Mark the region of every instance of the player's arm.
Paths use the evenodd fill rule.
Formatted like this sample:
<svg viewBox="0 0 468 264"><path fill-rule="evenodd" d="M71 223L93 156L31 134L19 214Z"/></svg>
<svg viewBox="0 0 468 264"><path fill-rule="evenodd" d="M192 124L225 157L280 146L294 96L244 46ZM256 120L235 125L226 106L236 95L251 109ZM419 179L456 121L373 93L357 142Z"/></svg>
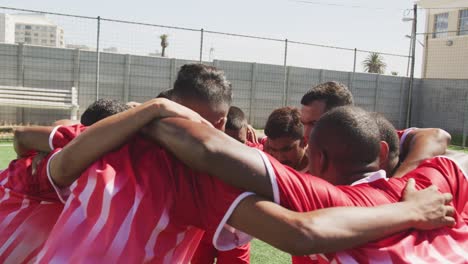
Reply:
<svg viewBox="0 0 468 264"><path fill-rule="evenodd" d="M15 129L13 143L14 141L14 149L18 156L21 157L25 155L28 151L33 150L44 152L50 152L51 150L49 146L49 136L53 129L53 127L33 126L28 127L20 127Z"/></svg>
<svg viewBox="0 0 468 264"><path fill-rule="evenodd" d="M394 177L401 177L415 168L423 161L429 158L436 157L434 156L445 154L447 148L451 141L451 137L449 133L439 128L425 128L421 129L415 129L409 132L405 140L401 150L401 163L394 175Z"/></svg>
<svg viewBox="0 0 468 264"><path fill-rule="evenodd" d="M202 118L196 113L185 107L163 98L154 99L136 107L104 119L92 125L78 137L77 137L66 146L50 161L50 176L54 182L59 187L66 187L72 184L89 165L106 153L115 149L123 144L132 136L145 125L155 118L161 118L173 116L183 117L201 123L207 124L208 122Z"/></svg>
<svg viewBox="0 0 468 264"><path fill-rule="evenodd" d="M168 118L160 121L153 121L147 128L147 135L170 151L179 159L184 163L193 168L202 171L219 178L223 181L238 188L252 191L269 199L273 200L273 195L272 186L266 169L263 161L258 151L243 144L235 140L223 133L213 128L178 118Z"/></svg>
<svg viewBox="0 0 468 264"><path fill-rule="evenodd" d="M305 213L296 213L264 199L254 196L247 197L236 207L228 222L232 226L264 241L282 250L294 255L306 255L316 253L334 252L358 246L409 228L430 229L455 224L452 216L454 212L452 207L445 205L451 201L451 194L440 194L434 186L422 191L414 191L414 181L408 184L404 196L406 200L402 202L374 207L339 207L323 209Z"/></svg>

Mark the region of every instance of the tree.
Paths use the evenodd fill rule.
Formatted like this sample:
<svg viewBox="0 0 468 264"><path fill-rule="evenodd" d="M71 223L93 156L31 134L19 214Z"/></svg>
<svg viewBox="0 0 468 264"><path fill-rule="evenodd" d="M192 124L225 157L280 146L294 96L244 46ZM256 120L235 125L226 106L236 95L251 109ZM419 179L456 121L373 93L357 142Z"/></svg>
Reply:
<svg viewBox="0 0 468 264"><path fill-rule="evenodd" d="M374 53L374 52L369 54L369 55L363 62L364 69L366 72L373 73L383 74L385 71L386 66L387 66L383 59L383 57L378 53Z"/></svg>
<svg viewBox="0 0 468 264"><path fill-rule="evenodd" d="M169 44L168 41L168 35L166 34L162 34L161 36L160 34L161 44L160 42L162 49L161 56L164 57L165 57L165 51Z"/></svg>

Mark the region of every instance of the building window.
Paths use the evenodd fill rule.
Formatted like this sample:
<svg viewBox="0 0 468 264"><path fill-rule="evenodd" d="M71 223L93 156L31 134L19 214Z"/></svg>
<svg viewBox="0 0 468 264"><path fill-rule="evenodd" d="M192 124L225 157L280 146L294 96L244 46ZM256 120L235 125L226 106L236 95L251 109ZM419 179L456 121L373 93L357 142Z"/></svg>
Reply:
<svg viewBox="0 0 468 264"><path fill-rule="evenodd" d="M56 36L54 34L50 34L50 37L53 38Z"/></svg>
<svg viewBox="0 0 468 264"><path fill-rule="evenodd" d="M26 25L25 28L27 30L31 30L31 26L30 25Z"/></svg>
<svg viewBox="0 0 468 264"><path fill-rule="evenodd" d="M460 10L459 16L459 20L458 35L468 35L468 9L464 9L466 10Z"/></svg>
<svg viewBox="0 0 468 264"><path fill-rule="evenodd" d="M30 36L32 34L29 32L25 32L25 36Z"/></svg>
<svg viewBox="0 0 468 264"><path fill-rule="evenodd" d="M42 39L41 42L43 44L47 44L47 40Z"/></svg>
<svg viewBox="0 0 468 264"><path fill-rule="evenodd" d="M31 43L31 38L29 37L25 37L24 42L27 43Z"/></svg>
<svg viewBox="0 0 468 264"><path fill-rule="evenodd" d="M446 37L448 34L448 13L442 13L440 14L436 14L434 17L434 23L433 38L437 38Z"/></svg>
<svg viewBox="0 0 468 264"><path fill-rule="evenodd" d="M16 29L21 29L21 25L16 24Z"/></svg>
<svg viewBox="0 0 468 264"><path fill-rule="evenodd" d="M38 33L36 33L32 34L36 37L38 37Z"/></svg>

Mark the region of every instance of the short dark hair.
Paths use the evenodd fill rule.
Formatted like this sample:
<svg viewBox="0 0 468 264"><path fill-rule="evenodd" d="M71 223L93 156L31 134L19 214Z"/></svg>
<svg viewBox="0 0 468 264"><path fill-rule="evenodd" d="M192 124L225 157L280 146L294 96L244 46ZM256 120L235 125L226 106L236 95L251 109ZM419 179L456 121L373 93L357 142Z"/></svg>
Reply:
<svg viewBox="0 0 468 264"><path fill-rule="evenodd" d="M300 120L300 113L297 108L289 107L282 107L284 108L279 108L273 111L268 118L267 122L265 126L264 132L267 137L271 139L275 139L283 137L288 137L294 139L303 139L304 135L304 129L303 125Z"/></svg>
<svg viewBox="0 0 468 264"><path fill-rule="evenodd" d="M88 107L82 115L80 121L82 125L89 126L103 119L113 115L124 111L131 108L123 103L117 100L109 99L99 99L88 106Z"/></svg>
<svg viewBox="0 0 468 264"><path fill-rule="evenodd" d="M380 135L381 140L387 142L387 143L389 147L389 159L393 159L399 156L400 149L399 148L399 143L400 145L399 139L394 126L386 119L384 115L380 114L380 113L375 112L370 114L375 118L375 120L379 129Z"/></svg>
<svg viewBox="0 0 468 264"><path fill-rule="evenodd" d="M231 106L230 108L227 116L226 129L233 130L237 130L237 131L241 129L248 124L244 113L240 108L235 106Z"/></svg>
<svg viewBox="0 0 468 264"><path fill-rule="evenodd" d="M163 98L171 100L173 91L173 89L168 89L170 90L165 90L159 93L156 97L157 98Z"/></svg>
<svg viewBox="0 0 468 264"><path fill-rule="evenodd" d="M380 150L380 133L374 117L369 113L359 107L351 106L342 106L333 109L324 114L318 121L313 129L310 137L310 141L315 143L314 145L326 152L330 159L337 160L358 165L372 162L378 157Z"/></svg>
<svg viewBox="0 0 468 264"><path fill-rule="evenodd" d="M225 77L224 72L219 70L215 67L202 64L187 64L182 66L177 76L172 93L172 96L183 99L193 99L213 105L217 105L221 103L224 103L230 107L232 100L232 89L230 84Z"/></svg>
<svg viewBox="0 0 468 264"><path fill-rule="evenodd" d="M302 97L301 102L302 105L308 105L314 101L321 100L325 101L327 111L333 108L341 106L350 105L354 104L352 95L349 89L345 84L339 82L333 81L322 83L312 88Z"/></svg>

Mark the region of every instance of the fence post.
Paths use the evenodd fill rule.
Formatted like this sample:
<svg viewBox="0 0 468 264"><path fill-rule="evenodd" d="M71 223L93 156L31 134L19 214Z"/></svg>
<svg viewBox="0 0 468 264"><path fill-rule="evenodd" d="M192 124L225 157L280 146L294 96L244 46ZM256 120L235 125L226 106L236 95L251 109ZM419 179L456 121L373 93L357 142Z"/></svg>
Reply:
<svg viewBox="0 0 468 264"><path fill-rule="evenodd" d="M101 19L99 15L97 18L97 37L96 56L96 100L100 99L99 98L99 91L100 73L100 51L99 47L100 43L100 27Z"/></svg>
<svg viewBox="0 0 468 264"><path fill-rule="evenodd" d="M412 98L412 94L414 82L414 77L415 59L415 55L416 45L415 47L416 40L417 34L416 36L417 26L417 6L418 5L414 4L413 11L413 15L412 36L412 54L410 78L409 88L408 95L407 116L406 121L406 127L410 127L411 125L411 116Z"/></svg>
<svg viewBox="0 0 468 264"><path fill-rule="evenodd" d="M252 63L252 73L250 94L249 111L249 124L254 125L255 118L254 115L254 109L253 109L255 97L256 83L257 68L257 64L256 63Z"/></svg>
<svg viewBox="0 0 468 264"><path fill-rule="evenodd" d="M319 84L323 83L323 71L325 70L321 69L319 71Z"/></svg>
<svg viewBox="0 0 468 264"><path fill-rule="evenodd" d="M376 74L375 89L374 106L373 111L376 112L377 110L377 106L379 94L378 95L379 91L379 87L380 75L379 73L377 76Z"/></svg>
<svg viewBox="0 0 468 264"><path fill-rule="evenodd" d="M203 57L203 50L204 34L204 30L202 27L200 31L201 32L200 45L200 53L199 62L202 63Z"/></svg>
<svg viewBox="0 0 468 264"><path fill-rule="evenodd" d="M348 87L351 92L353 91L354 76L354 72L349 72L348 75Z"/></svg>
<svg viewBox="0 0 468 264"><path fill-rule="evenodd" d="M170 81L169 88L167 89L172 89L175 81L176 75L176 59L174 58L172 58L170 62Z"/></svg>
<svg viewBox="0 0 468 264"><path fill-rule="evenodd" d="M17 71L17 82L18 86L24 86L24 75L25 70L24 63L24 44L19 42L18 46ZM16 108L16 120L17 124L22 124L24 120L24 108Z"/></svg>
<svg viewBox="0 0 468 264"><path fill-rule="evenodd" d="M73 84L72 87L75 87L77 90L79 85L80 69L80 51L79 49L75 49L73 56L73 75L72 80Z"/></svg>
<svg viewBox="0 0 468 264"><path fill-rule="evenodd" d="M404 97L403 94L403 90L405 86L406 78L402 77L400 83L400 94L399 99L400 97L399 104L399 114L398 129L400 129L402 128L403 116L402 118L403 106L403 102L402 102Z"/></svg>
<svg viewBox="0 0 468 264"><path fill-rule="evenodd" d="M125 102L129 102L130 80L131 62L131 56L130 54L126 54L125 57L124 74L123 101Z"/></svg>
<svg viewBox="0 0 468 264"><path fill-rule="evenodd" d="M283 93L283 106L286 106L287 104L287 98L288 80L288 74L287 59L288 43L288 39L285 39L285 43L284 60L284 66L283 64L284 70L284 74Z"/></svg>
<svg viewBox="0 0 468 264"><path fill-rule="evenodd" d="M466 146L467 128L468 109L468 94L466 91L465 93L465 107L464 111L463 128L462 143L462 147L465 148Z"/></svg>
<svg viewBox="0 0 468 264"><path fill-rule="evenodd" d="M354 51L354 58L353 69L353 73L357 72L356 71L357 54L357 48L355 48Z"/></svg>
<svg viewBox="0 0 468 264"><path fill-rule="evenodd" d="M17 71L17 85L20 86L24 86L24 45L23 43L19 43L18 46L18 52Z"/></svg>

